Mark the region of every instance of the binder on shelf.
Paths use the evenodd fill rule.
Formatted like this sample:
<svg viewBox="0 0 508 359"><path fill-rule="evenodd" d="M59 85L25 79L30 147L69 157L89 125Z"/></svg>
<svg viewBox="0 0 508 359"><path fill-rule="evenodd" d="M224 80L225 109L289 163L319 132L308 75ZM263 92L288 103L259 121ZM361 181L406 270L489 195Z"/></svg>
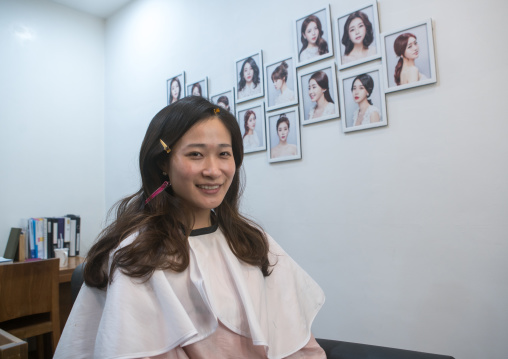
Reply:
<svg viewBox="0 0 508 359"><path fill-rule="evenodd" d="M79 255L80 245L80 217L76 215L70 214L69 214L65 217L70 218L71 224L71 234L69 256L75 256Z"/></svg>
<svg viewBox="0 0 508 359"><path fill-rule="evenodd" d="M26 259L26 254L27 256L26 249L26 231L22 229L20 233L19 239L18 254L18 258L20 262L24 262Z"/></svg>
<svg viewBox="0 0 508 359"><path fill-rule="evenodd" d="M3 257L9 259L13 260L13 261L18 259L19 257L19 241L21 230L21 228L11 228L10 233L6 247Z"/></svg>

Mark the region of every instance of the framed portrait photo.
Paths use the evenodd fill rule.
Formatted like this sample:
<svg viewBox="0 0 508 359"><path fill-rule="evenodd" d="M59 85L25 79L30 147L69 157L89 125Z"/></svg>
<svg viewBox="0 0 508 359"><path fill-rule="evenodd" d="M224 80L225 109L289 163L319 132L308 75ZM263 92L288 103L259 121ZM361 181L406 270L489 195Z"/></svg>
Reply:
<svg viewBox="0 0 508 359"><path fill-rule="evenodd" d="M208 99L208 79L206 76L204 79L187 85L186 90L187 97L188 96L200 96L205 98Z"/></svg>
<svg viewBox="0 0 508 359"><path fill-rule="evenodd" d="M317 64L298 73L299 102L303 125L332 119L340 117L338 92L337 87L337 81L335 64L332 60L328 62Z"/></svg>
<svg viewBox="0 0 508 359"><path fill-rule="evenodd" d="M167 79L167 101L168 105L173 103L179 100L185 96L185 73L184 71Z"/></svg>
<svg viewBox="0 0 508 359"><path fill-rule="evenodd" d="M236 89L236 95L237 103L243 102L264 96L263 66L262 51L259 51L236 61L235 64L235 77L237 86Z"/></svg>
<svg viewBox="0 0 508 359"><path fill-rule="evenodd" d="M378 10L377 1L372 1L359 7L340 16L336 19L335 23L337 27L336 32L338 37L336 43L337 43L338 61L339 69L343 69L367 62L381 57Z"/></svg>
<svg viewBox="0 0 508 359"><path fill-rule="evenodd" d="M428 20L394 31L381 34L382 43L383 61L386 76L384 80L386 92L392 92L434 83L437 81L432 26L432 19Z"/></svg>
<svg viewBox="0 0 508 359"><path fill-rule="evenodd" d="M344 75L339 78L341 96L340 96L343 114L342 121L343 132L347 132L360 130L387 125L386 106L385 95L383 83L383 75L381 65L368 68L363 68L355 72L350 72Z"/></svg>
<svg viewBox="0 0 508 359"><path fill-rule="evenodd" d="M295 22L295 32L296 66L298 67L333 56L333 45L329 5L323 8L299 18Z"/></svg>
<svg viewBox="0 0 508 359"><path fill-rule="evenodd" d="M267 111L271 111L277 109L297 104L298 102L297 83L295 62L294 64L294 58L290 57L265 66L266 81L265 82L267 102Z"/></svg>
<svg viewBox="0 0 508 359"><path fill-rule="evenodd" d="M229 111L233 114L235 114L235 104L234 87L233 89L214 95L212 95L210 99L212 103L217 105Z"/></svg>
<svg viewBox="0 0 508 359"><path fill-rule="evenodd" d="M244 147L244 153L249 153L266 150L266 140L265 117L264 101L248 107L238 110L237 118L241 131Z"/></svg>
<svg viewBox="0 0 508 359"><path fill-rule="evenodd" d="M268 142L269 146L268 155L268 161L271 163L299 159L301 159L300 124L299 115L297 106L286 108L287 109L280 110L267 114Z"/></svg>

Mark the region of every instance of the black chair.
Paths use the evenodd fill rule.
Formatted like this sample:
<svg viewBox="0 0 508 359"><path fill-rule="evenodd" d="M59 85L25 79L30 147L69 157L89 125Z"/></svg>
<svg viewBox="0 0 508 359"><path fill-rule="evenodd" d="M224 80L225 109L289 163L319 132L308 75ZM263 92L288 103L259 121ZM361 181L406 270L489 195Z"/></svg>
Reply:
<svg viewBox="0 0 508 359"><path fill-rule="evenodd" d="M432 354L392 348L354 343L316 338L317 342L324 350L328 359L454 359L451 356ZM76 267L72 275L71 280L72 300L75 300L83 283L83 276L84 262Z"/></svg>
<svg viewBox="0 0 508 359"><path fill-rule="evenodd" d="M426 353L414 351L378 346L332 340L324 339L316 339L318 343L325 351L327 358L336 359L454 359L450 356Z"/></svg>

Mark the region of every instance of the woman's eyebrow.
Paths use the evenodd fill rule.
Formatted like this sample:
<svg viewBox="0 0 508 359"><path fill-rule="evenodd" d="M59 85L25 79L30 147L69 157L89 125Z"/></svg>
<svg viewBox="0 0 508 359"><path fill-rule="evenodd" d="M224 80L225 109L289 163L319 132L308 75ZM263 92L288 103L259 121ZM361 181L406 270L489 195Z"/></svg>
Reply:
<svg viewBox="0 0 508 359"><path fill-rule="evenodd" d="M185 148L193 147L204 148L208 147L209 145L202 143L193 143L186 145ZM225 143L223 144L218 144L218 147L225 148L225 147L230 148L233 146L230 144Z"/></svg>

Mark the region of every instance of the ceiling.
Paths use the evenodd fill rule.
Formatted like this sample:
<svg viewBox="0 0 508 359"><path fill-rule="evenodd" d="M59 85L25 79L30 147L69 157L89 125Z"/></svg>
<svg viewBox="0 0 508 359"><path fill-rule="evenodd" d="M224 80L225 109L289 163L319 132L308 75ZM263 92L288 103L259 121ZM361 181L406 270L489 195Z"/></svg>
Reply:
<svg viewBox="0 0 508 359"><path fill-rule="evenodd" d="M133 0L50 0L52 1L86 13L106 19L128 3Z"/></svg>

